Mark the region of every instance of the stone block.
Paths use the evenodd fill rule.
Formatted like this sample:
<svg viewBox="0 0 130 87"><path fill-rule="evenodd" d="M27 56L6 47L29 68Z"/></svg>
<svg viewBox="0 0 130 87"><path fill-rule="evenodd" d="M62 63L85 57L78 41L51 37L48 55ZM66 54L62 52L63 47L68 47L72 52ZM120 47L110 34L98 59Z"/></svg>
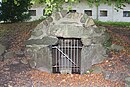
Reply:
<svg viewBox="0 0 130 87"><path fill-rule="evenodd" d="M0 45L0 55L3 54L6 49L6 47L1 44Z"/></svg>
<svg viewBox="0 0 130 87"><path fill-rule="evenodd" d="M99 43L104 44L104 42L106 42L110 39L110 35L107 33L105 33L99 36L93 37L92 40L93 43L98 44Z"/></svg>
<svg viewBox="0 0 130 87"><path fill-rule="evenodd" d="M31 68L36 68L36 62L33 60L29 60L29 64Z"/></svg>
<svg viewBox="0 0 130 87"><path fill-rule="evenodd" d="M36 30L38 31L33 31L31 35L35 36L36 37L41 36L43 34L42 30Z"/></svg>
<svg viewBox="0 0 130 87"><path fill-rule="evenodd" d="M112 44L110 48L114 50L118 50L119 51L124 49L124 47L119 45L113 44Z"/></svg>
<svg viewBox="0 0 130 87"><path fill-rule="evenodd" d="M107 80L118 81L116 80L120 81L118 80L123 80L125 78L125 74L121 72L117 72L107 71L103 71L104 78Z"/></svg>
<svg viewBox="0 0 130 87"><path fill-rule="evenodd" d="M34 45L32 44L41 45L49 45L47 46L52 45L53 45L57 43L58 39L58 38L51 36L46 36L41 39L34 39L28 40L24 43L27 45Z"/></svg>
<svg viewBox="0 0 130 87"><path fill-rule="evenodd" d="M53 22L53 18L51 17L49 17L45 20L49 23Z"/></svg>
<svg viewBox="0 0 130 87"><path fill-rule="evenodd" d="M67 10L63 10L60 12L63 18L64 17L67 15Z"/></svg>
<svg viewBox="0 0 130 87"><path fill-rule="evenodd" d="M45 20L44 19L43 23L46 27L47 26L49 25L47 21Z"/></svg>
<svg viewBox="0 0 130 87"><path fill-rule="evenodd" d="M3 59L3 56L0 56L0 61L3 61L4 57Z"/></svg>
<svg viewBox="0 0 130 87"><path fill-rule="evenodd" d="M88 27L90 28L84 28L83 31L83 35L82 36L86 37L90 36L88 37L93 37L94 35L94 28L92 27Z"/></svg>
<svg viewBox="0 0 130 87"><path fill-rule="evenodd" d="M85 73L87 69L89 69L92 65L100 63L104 60L105 57L102 55L105 54L105 50L103 48L101 44L96 44L94 45L86 46L82 48L81 57L81 67L82 73Z"/></svg>
<svg viewBox="0 0 130 87"><path fill-rule="evenodd" d="M4 59L14 58L15 57L15 53L13 52L8 52L4 54Z"/></svg>
<svg viewBox="0 0 130 87"><path fill-rule="evenodd" d="M99 74L103 72L103 68L102 68L98 66L95 66L92 68L93 72L91 73Z"/></svg>
<svg viewBox="0 0 130 87"><path fill-rule="evenodd" d="M87 53L91 50L87 50L90 48L84 47L83 46L81 53L81 74L86 73L86 72L92 65L92 59L88 57L89 54Z"/></svg>
<svg viewBox="0 0 130 87"><path fill-rule="evenodd" d="M130 77L126 77L125 80L125 87L130 87Z"/></svg>
<svg viewBox="0 0 130 87"><path fill-rule="evenodd" d="M85 14L81 17L80 21L81 23L85 23L89 17L87 16L89 15Z"/></svg>
<svg viewBox="0 0 130 87"><path fill-rule="evenodd" d="M51 35L59 37L68 37L73 38L71 37L75 38L73 37L77 38L81 38L81 37L83 34L83 30L84 28L80 26L73 26L69 25L67 26L61 25L57 26L59 25L53 25L55 26L50 26L49 32L50 34Z"/></svg>
<svg viewBox="0 0 130 87"><path fill-rule="evenodd" d="M59 12L54 12L56 13L52 14L52 17L57 21L62 18L61 17L61 16Z"/></svg>
<svg viewBox="0 0 130 87"><path fill-rule="evenodd" d="M28 62L27 58L23 58L19 61L24 64L28 64Z"/></svg>
<svg viewBox="0 0 130 87"><path fill-rule="evenodd" d="M24 51L19 51L15 52L16 56L19 57L25 57Z"/></svg>
<svg viewBox="0 0 130 87"><path fill-rule="evenodd" d="M88 46L92 44L92 39L90 38L82 38L81 40L83 45L86 46Z"/></svg>
<svg viewBox="0 0 130 87"><path fill-rule="evenodd" d="M89 27L95 25L95 24L92 18L89 18L85 23L85 27Z"/></svg>
<svg viewBox="0 0 130 87"><path fill-rule="evenodd" d="M44 67L41 67L37 68L37 69L43 72L51 73L51 72L48 68Z"/></svg>

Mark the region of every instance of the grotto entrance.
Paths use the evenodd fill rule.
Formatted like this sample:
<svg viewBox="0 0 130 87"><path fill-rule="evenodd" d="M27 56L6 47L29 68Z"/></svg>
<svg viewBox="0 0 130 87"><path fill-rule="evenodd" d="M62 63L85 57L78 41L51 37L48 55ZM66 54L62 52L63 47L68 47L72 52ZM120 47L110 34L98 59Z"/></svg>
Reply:
<svg viewBox="0 0 130 87"><path fill-rule="evenodd" d="M68 74L75 73L80 74L81 60L81 55L82 43L80 38L58 38L58 43L57 45L53 45L52 48L52 67L53 73L70 73Z"/></svg>
<svg viewBox="0 0 130 87"><path fill-rule="evenodd" d="M69 14L62 12L57 12L53 14L45 20L40 23L32 32L31 36L26 42L26 47L27 54L33 59L30 59L30 66L45 72L52 73L81 73L81 74L86 72L92 65L102 62L105 57L103 56L106 55L106 51L102 44L105 42L110 38L106 36L105 29L99 28L96 26L92 18L88 17L86 14L76 13L69 13Z"/></svg>

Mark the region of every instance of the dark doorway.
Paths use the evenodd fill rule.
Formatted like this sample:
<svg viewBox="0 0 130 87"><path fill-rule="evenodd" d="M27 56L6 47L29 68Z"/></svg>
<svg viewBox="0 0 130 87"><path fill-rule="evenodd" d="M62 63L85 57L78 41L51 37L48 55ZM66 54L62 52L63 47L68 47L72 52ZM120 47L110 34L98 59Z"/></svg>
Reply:
<svg viewBox="0 0 130 87"><path fill-rule="evenodd" d="M77 38L59 38L59 40L57 44L57 45L52 46L52 65L53 73L75 73L80 74L81 60L81 54L82 44L81 39Z"/></svg>

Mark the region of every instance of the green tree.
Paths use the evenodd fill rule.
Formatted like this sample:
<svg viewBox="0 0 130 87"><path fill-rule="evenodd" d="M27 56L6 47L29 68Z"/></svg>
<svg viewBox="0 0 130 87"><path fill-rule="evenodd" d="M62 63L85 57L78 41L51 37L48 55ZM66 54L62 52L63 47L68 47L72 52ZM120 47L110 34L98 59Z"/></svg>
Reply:
<svg viewBox="0 0 130 87"><path fill-rule="evenodd" d="M84 0L31 0L34 1L36 3L42 3L43 4L44 2L45 8L45 13L48 14L53 13L51 12L55 9L57 9L61 8L62 4L67 3L65 2L70 3L75 3L80 1L80 2ZM94 5L97 6L98 6L103 3L106 4L110 5L113 4L115 5L115 10L119 11L117 10L119 9L123 9L123 7L125 7L124 3L130 3L130 0L86 0L88 5L90 6L90 7Z"/></svg>
<svg viewBox="0 0 130 87"><path fill-rule="evenodd" d="M9 22L17 22L24 21L28 19L29 19L30 15L29 16L28 10L31 5L30 1L31 3L31 0L2 0L1 6L0 9L1 12L0 17L0 21Z"/></svg>
<svg viewBox="0 0 130 87"><path fill-rule="evenodd" d="M32 0L32 2L34 2L36 4L40 4L45 6L45 15L48 15L52 13L52 11L60 11L62 9L62 5L67 2L68 3L75 3L79 1L80 0ZM70 8L71 8L71 7L70 6Z"/></svg>

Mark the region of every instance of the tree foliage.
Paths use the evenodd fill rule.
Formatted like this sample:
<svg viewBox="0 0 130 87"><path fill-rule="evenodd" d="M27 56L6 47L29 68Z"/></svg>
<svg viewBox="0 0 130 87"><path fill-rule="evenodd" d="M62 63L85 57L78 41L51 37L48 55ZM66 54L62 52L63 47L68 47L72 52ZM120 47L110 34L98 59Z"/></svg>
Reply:
<svg viewBox="0 0 130 87"><path fill-rule="evenodd" d="M29 14L27 12L30 6L31 6L31 2L30 4L31 0L2 0L1 7L0 8L1 12L0 17L0 21L9 22L16 22L23 21L29 19Z"/></svg>
<svg viewBox="0 0 130 87"><path fill-rule="evenodd" d="M68 3L75 3L80 0L31 0L36 4L43 4L45 7L45 14L47 15L52 13L52 11L60 11L62 9L62 5L67 2Z"/></svg>
<svg viewBox="0 0 130 87"><path fill-rule="evenodd" d="M60 7L61 9L62 4L67 3L65 2L70 3L74 3L78 2L85 1L85 0L32 0L33 1L36 3L42 3L43 4L44 3L46 10L45 8L45 13L48 14L52 13L53 10L59 10ZM110 5L114 4L115 6L115 10L119 11L117 10L119 9L123 9L123 7L125 7L124 3L130 3L130 0L86 0L87 1L87 3L90 7L94 5L97 6L98 6L103 3L106 4Z"/></svg>
<svg viewBox="0 0 130 87"><path fill-rule="evenodd" d="M115 7L115 10L119 11L117 10L119 9L123 9L125 6L124 2L125 3L130 3L130 0L87 0L87 2L89 6L94 6L92 5L98 6L103 3L104 4L112 5L112 3Z"/></svg>

